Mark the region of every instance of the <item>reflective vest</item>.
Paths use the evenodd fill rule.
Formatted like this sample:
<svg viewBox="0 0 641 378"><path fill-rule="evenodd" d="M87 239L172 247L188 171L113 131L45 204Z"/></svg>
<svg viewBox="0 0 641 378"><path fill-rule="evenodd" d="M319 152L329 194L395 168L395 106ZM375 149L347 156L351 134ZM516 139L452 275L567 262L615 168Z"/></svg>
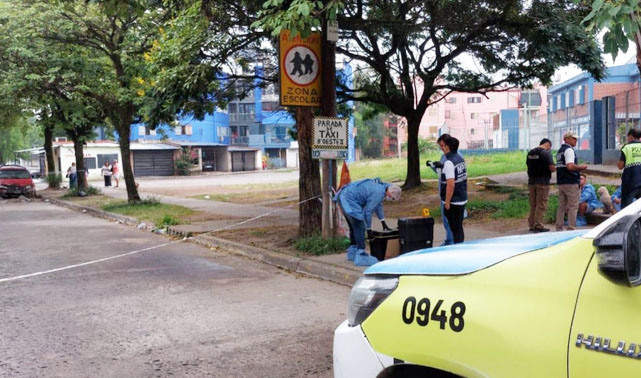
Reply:
<svg viewBox="0 0 641 378"><path fill-rule="evenodd" d="M621 188L623 193L636 188L641 187L641 142L633 141L624 146L621 151L625 158L625 164L622 175L622 184Z"/></svg>
<svg viewBox="0 0 641 378"><path fill-rule="evenodd" d="M452 162L454 166L455 176L454 181L455 183L453 195L450 203L463 202L467 201L467 177L466 164L462 156L457 153L450 152L445 156L447 160ZM441 172L441 179L440 192L441 200L445 202L447 180L442 169Z"/></svg>
<svg viewBox="0 0 641 378"><path fill-rule="evenodd" d="M558 151L557 156L556 170L557 176L557 185L570 184L575 184L579 185L580 181L580 175L579 171L570 171L567 167L567 163L574 163L576 166L578 163L578 159L575 153L574 162L565 162L565 150L573 148L567 144L563 144Z"/></svg>

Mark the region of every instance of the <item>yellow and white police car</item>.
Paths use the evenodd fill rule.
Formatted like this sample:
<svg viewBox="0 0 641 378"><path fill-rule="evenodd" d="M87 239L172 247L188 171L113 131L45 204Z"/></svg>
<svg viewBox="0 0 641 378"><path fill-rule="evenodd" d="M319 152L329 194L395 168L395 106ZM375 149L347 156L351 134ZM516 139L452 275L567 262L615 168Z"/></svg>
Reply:
<svg viewBox="0 0 641 378"><path fill-rule="evenodd" d="M583 377L641 377L641 287L641 199L592 230L587 230L502 237L418 251L373 265L353 287L348 304L348 319L336 329L334 337L334 375L341 378L376 377Z"/></svg>

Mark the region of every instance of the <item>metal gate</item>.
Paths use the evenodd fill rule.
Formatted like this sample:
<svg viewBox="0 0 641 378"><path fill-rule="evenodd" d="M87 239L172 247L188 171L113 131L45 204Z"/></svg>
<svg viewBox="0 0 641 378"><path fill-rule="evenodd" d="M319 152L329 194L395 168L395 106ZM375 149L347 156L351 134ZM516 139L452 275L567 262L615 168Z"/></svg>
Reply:
<svg viewBox="0 0 641 378"><path fill-rule="evenodd" d="M173 150L163 150L159 151L134 151L134 174L136 177L145 176L172 176L174 172Z"/></svg>
<svg viewBox="0 0 641 378"><path fill-rule="evenodd" d="M231 153L232 159L232 172L243 171L250 171L256 169L256 164L255 159L256 153L253 151L237 151Z"/></svg>

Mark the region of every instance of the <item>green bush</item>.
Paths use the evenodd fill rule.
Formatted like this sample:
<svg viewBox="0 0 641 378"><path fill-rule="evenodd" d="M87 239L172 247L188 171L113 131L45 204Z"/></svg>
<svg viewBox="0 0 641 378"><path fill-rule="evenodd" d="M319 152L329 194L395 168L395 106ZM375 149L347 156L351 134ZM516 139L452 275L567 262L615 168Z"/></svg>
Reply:
<svg viewBox="0 0 641 378"><path fill-rule="evenodd" d="M63 179L61 174L51 173L47 175L46 174L45 180L49 185L50 187L55 189L59 189L61 185Z"/></svg>
<svg viewBox="0 0 641 378"><path fill-rule="evenodd" d="M100 189L93 186L89 186L83 189L80 189L76 187L68 190L68 192L62 197L70 197L79 196L79 192L84 192L86 196L97 195L101 195L102 193Z"/></svg>
<svg viewBox="0 0 641 378"><path fill-rule="evenodd" d="M162 227L176 225L180 224L180 221L172 216L167 214L165 214L160 220L155 222L157 226Z"/></svg>
<svg viewBox="0 0 641 378"><path fill-rule="evenodd" d="M295 248L301 251L312 254L317 256L336 253L337 252L341 252L345 250L349 247L349 239L344 237L338 237L326 239L317 234L306 237L302 237L296 240L295 244Z"/></svg>
<svg viewBox="0 0 641 378"><path fill-rule="evenodd" d="M185 176L190 175L190 170L192 166L192 160L189 154L190 153L182 153L175 161L175 167L178 175L183 175Z"/></svg>

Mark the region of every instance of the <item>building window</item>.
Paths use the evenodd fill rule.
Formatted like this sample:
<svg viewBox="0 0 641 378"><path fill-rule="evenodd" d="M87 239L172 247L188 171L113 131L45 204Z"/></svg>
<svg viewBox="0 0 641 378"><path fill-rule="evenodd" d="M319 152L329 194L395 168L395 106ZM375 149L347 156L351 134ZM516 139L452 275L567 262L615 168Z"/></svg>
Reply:
<svg viewBox="0 0 641 378"><path fill-rule="evenodd" d="M179 125L174 128L175 134L176 135L192 135L192 126L190 125Z"/></svg>
<svg viewBox="0 0 641 378"><path fill-rule="evenodd" d="M451 111L449 110L445 110L445 118L451 118Z"/></svg>
<svg viewBox="0 0 641 378"><path fill-rule="evenodd" d="M152 130L151 128L144 126L139 126L139 135L142 136L146 136L144 135L151 136L155 136L156 134L156 130Z"/></svg>
<svg viewBox="0 0 641 378"><path fill-rule="evenodd" d="M262 110L265 111L274 111L278 110L278 102L263 102L262 105Z"/></svg>
<svg viewBox="0 0 641 378"><path fill-rule="evenodd" d="M470 113L470 119L476 119L477 117L477 113Z"/></svg>
<svg viewBox="0 0 641 378"><path fill-rule="evenodd" d="M217 129L217 132L218 136L223 137L229 136L229 129L226 127L219 126Z"/></svg>
<svg viewBox="0 0 641 378"><path fill-rule="evenodd" d="M446 99L446 103L448 103L453 104L457 102L456 97L447 97Z"/></svg>
<svg viewBox="0 0 641 378"><path fill-rule="evenodd" d="M97 168L96 163L96 158L94 157L85 157L83 160L85 169L95 169Z"/></svg>
<svg viewBox="0 0 641 378"><path fill-rule="evenodd" d="M481 97L479 96L475 96L473 97L468 97L467 99L467 103L481 103Z"/></svg>
<svg viewBox="0 0 641 378"><path fill-rule="evenodd" d="M475 129L472 128L470 131L470 134L473 135L475 134Z"/></svg>

